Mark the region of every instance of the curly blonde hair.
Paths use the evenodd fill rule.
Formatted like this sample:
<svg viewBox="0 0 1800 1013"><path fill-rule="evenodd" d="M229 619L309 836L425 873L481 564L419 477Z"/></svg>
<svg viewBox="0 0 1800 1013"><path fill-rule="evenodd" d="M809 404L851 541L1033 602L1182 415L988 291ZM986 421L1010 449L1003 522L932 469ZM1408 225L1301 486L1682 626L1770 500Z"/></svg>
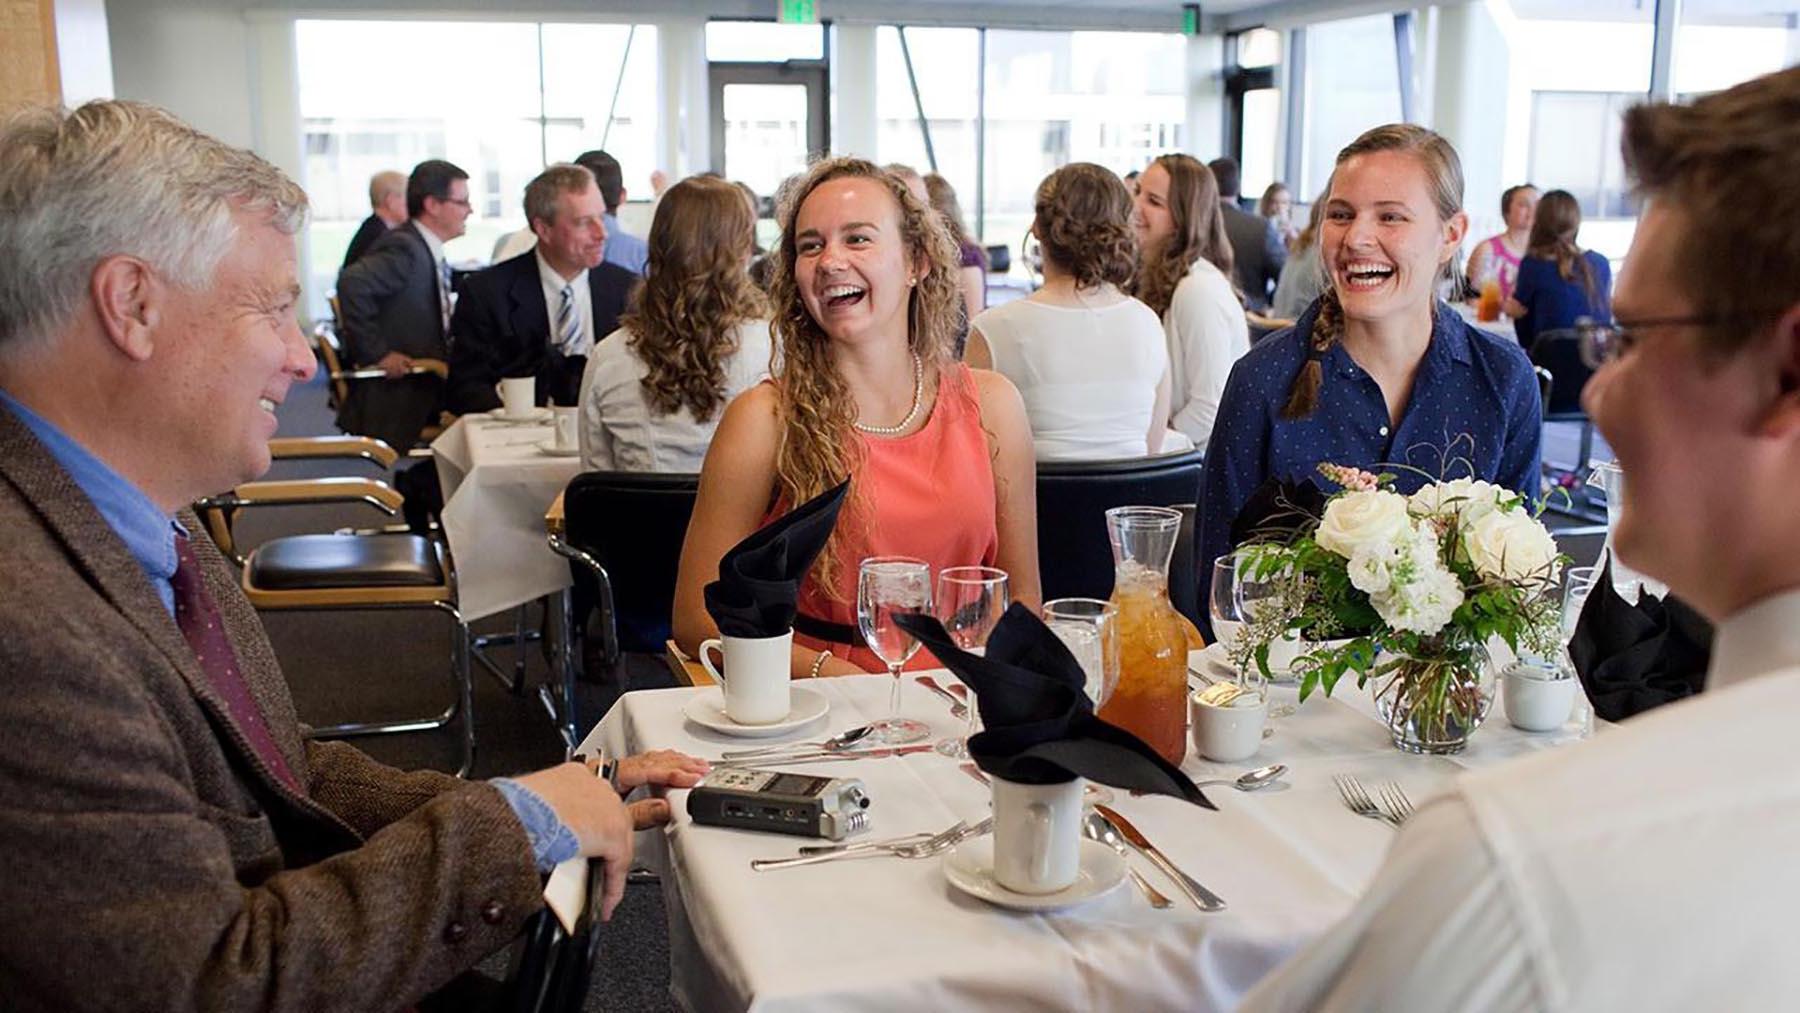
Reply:
<svg viewBox="0 0 1800 1013"><path fill-rule="evenodd" d="M1144 261L1136 277L1133 294L1161 316L1167 312L1176 289L1194 263L1203 257L1219 269L1237 291L1234 269L1234 257L1225 228L1218 185L1213 173L1205 164L1186 154L1165 154L1150 164L1161 166L1169 176L1167 206L1173 222L1173 234L1158 248L1141 250Z"/></svg>
<svg viewBox="0 0 1800 1013"><path fill-rule="evenodd" d="M633 292L630 309L621 319L629 345L647 367L641 385L650 407L659 415L671 415L685 406L698 422L710 421L726 401L725 359L738 350L735 329L744 322L761 318L768 312L763 296L747 275L747 261L753 245L754 222L746 200L734 184L715 178L691 177L674 184L660 199L648 237L648 276Z"/></svg>
<svg viewBox="0 0 1800 1013"><path fill-rule="evenodd" d="M1130 225L1132 199L1122 180L1110 170L1092 163L1072 163L1054 171L1041 182L1035 194L1033 228L1047 260L1074 276L1078 288L1091 288L1107 282L1124 287L1135 274L1138 249L1135 234Z"/></svg>
<svg viewBox="0 0 1800 1013"><path fill-rule="evenodd" d="M896 206L901 238L910 261L926 269L908 296L908 344L930 373L938 375L953 362L953 348L963 308L957 250L938 214L916 198L901 179L865 159L842 157L818 161L792 187L784 187L777 216L781 229L771 280L772 328L778 349L779 368L775 380L781 434L776 459L776 501L797 505L835 486L859 470L865 447L855 432L856 407L848 387L832 363L829 338L805 306L796 277L796 228L799 211L818 186L839 179L867 179L886 191ZM834 534L815 563L814 578L827 595L835 594L837 576L842 566L839 535ZM851 525L867 524L868 508L854 482L845 512Z"/></svg>

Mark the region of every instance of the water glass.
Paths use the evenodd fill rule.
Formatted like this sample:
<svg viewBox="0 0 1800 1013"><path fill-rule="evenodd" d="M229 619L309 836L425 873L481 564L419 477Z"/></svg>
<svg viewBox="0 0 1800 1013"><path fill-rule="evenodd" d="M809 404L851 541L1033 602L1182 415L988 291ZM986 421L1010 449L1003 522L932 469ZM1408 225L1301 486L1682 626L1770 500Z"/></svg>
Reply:
<svg viewBox="0 0 1800 1013"><path fill-rule="evenodd" d="M871 650L886 664L893 679L889 717L873 723L868 740L871 744L897 745L921 741L930 734L925 723L900 717L901 669L920 647L917 638L894 622L895 614L931 612L932 588L930 564L916 558L899 556L876 556L861 561L858 577L858 621L861 634Z"/></svg>
<svg viewBox="0 0 1800 1013"><path fill-rule="evenodd" d="M1108 601L1086 598L1062 598L1043 603L1042 614L1046 626L1061 639L1081 666L1086 679L1085 690L1096 710L1105 704L1119 682L1119 638L1117 606Z"/></svg>
<svg viewBox="0 0 1800 1013"><path fill-rule="evenodd" d="M1237 595L1238 559L1236 553L1229 553L1214 560L1209 595L1209 611L1215 640L1228 651L1234 648L1245 622Z"/></svg>
<svg viewBox="0 0 1800 1013"><path fill-rule="evenodd" d="M1010 603L1008 574L1003 569L981 566L948 567L939 573L936 590L936 606L938 614L953 642L962 649L977 654L984 652L987 639ZM959 759L967 758L967 736L974 734L977 709L973 700L968 702L967 728L964 735L946 738L935 744L937 753Z"/></svg>
<svg viewBox="0 0 1800 1013"><path fill-rule="evenodd" d="M1578 678L1568 647L1590 594L1595 586L1601 571L1599 566L1569 567L1565 573L1565 583L1561 616L1561 631L1563 646L1558 663L1562 675L1569 678ZM1576 693L1574 709L1571 720L1579 725L1583 738L1592 732L1593 709L1584 692Z"/></svg>

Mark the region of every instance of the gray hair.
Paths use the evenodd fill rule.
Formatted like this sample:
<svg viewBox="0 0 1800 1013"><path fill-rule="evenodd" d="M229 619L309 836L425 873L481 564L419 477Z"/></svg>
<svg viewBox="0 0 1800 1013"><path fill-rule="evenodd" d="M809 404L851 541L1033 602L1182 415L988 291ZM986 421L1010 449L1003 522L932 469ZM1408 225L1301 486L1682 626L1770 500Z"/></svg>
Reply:
<svg viewBox="0 0 1800 1013"><path fill-rule="evenodd" d="M554 225L558 198L565 193L579 193L597 185L594 174L584 166L571 163L557 163L548 167L528 183L524 193L523 204L528 223L540 221Z"/></svg>
<svg viewBox="0 0 1800 1013"><path fill-rule="evenodd" d="M308 201L301 188L274 166L249 151L228 146L152 105L107 99L87 103L72 111L42 106L26 107L0 121L0 353L29 339L46 339L64 326L86 292L94 267L105 257L124 254L141 258L172 284L192 290L207 286L236 237L235 210L261 215L282 232L294 235L304 222Z"/></svg>

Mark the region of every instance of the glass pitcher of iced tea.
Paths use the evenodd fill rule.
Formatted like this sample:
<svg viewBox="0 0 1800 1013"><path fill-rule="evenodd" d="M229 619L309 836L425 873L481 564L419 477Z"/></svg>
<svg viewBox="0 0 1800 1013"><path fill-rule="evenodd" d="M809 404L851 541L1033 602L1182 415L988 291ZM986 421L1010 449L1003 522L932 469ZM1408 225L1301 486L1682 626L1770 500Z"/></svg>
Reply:
<svg viewBox="0 0 1800 1013"><path fill-rule="evenodd" d="M1115 584L1111 600L1118 610L1119 678L1116 688L1098 713L1101 718L1138 736L1172 764L1182 763L1188 742L1186 694L1187 644L1184 623L1168 598L1168 571L1182 516L1177 510L1159 507L1119 507L1105 513L1115 564Z"/></svg>

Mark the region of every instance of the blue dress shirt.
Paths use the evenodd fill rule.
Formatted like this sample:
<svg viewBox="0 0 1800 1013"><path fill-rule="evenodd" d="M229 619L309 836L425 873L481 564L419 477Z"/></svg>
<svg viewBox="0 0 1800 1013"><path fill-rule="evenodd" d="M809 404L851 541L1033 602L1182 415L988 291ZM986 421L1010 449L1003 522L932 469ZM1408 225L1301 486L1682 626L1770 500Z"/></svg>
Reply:
<svg viewBox="0 0 1800 1013"><path fill-rule="evenodd" d="M0 389L0 404L18 418L34 435L83 492L137 560L166 609L174 613L174 594L171 582L177 567L176 536L186 532L175 520L155 505L142 491L48 421Z"/></svg>
<svg viewBox="0 0 1800 1013"><path fill-rule="evenodd" d="M647 242L642 238L625 232L615 215L607 214L602 217L608 234L603 249L603 260L624 268L642 276L646 274L648 254Z"/></svg>
<svg viewBox="0 0 1800 1013"><path fill-rule="evenodd" d="M137 560L166 609L174 615L174 594L171 582L177 567L176 536L186 532L174 519L160 510L142 491L47 420L0 389L0 405L17 417L35 436L87 497ZM540 796L512 780L496 779L491 782L511 806L527 833L539 871L547 871L579 851L578 840Z"/></svg>
<svg viewBox="0 0 1800 1013"><path fill-rule="evenodd" d="M1338 490L1316 472L1317 464L1329 462L1396 474L1395 489L1408 493L1437 478L1476 477L1516 490L1533 503L1540 498L1541 398L1532 366L1518 344L1470 327L1449 306L1438 304L1432 336L1398 426L1391 426L1385 400L1378 385L1337 342L1324 354L1318 405L1310 417L1289 422L1280 416L1292 383L1307 358L1317 302L1291 328L1263 339L1234 365L1226 385L1205 464L1200 501L1200 569L1205 583L1214 560L1230 551L1229 526L1250 495L1269 477L1294 482L1311 478L1327 495ZM1424 473L1398 469L1405 464Z"/></svg>
<svg viewBox="0 0 1800 1013"><path fill-rule="evenodd" d="M1586 316L1601 324L1610 324L1610 265L1606 258L1592 251L1582 254L1594 282L1592 298L1578 280L1563 280L1554 261L1530 255L1522 259L1514 285L1513 298L1524 305L1529 312L1513 321L1519 344L1529 351L1539 333L1546 331L1572 327L1578 318Z"/></svg>

